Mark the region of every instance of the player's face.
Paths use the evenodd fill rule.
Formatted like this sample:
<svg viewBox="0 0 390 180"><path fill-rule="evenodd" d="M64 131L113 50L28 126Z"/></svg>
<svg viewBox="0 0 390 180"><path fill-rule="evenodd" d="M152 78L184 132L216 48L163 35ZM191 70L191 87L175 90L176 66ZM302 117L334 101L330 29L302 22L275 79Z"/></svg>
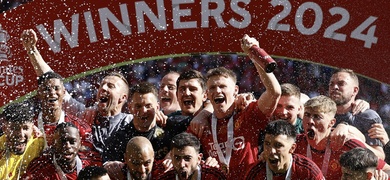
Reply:
<svg viewBox="0 0 390 180"><path fill-rule="evenodd" d="M101 81L100 86L98 90L97 95L98 109L102 116L112 116L116 114L112 114L110 113L114 111L116 112L120 112L124 102L126 101L127 96L123 88L126 88L125 82L120 78L116 76L107 76Z"/></svg>
<svg viewBox="0 0 390 180"><path fill-rule="evenodd" d="M76 128L67 126L69 127L67 127L63 129L60 129L56 130L54 134L54 148L56 157L59 164L69 165L75 162L75 157L76 157L81 145L79 132Z"/></svg>
<svg viewBox="0 0 390 180"><path fill-rule="evenodd" d="M203 104L203 103L206 99L206 95L198 79L191 79L189 80L180 80L178 89L177 94L177 95L182 112L183 115L192 116L193 116L202 108Z"/></svg>
<svg viewBox="0 0 390 180"><path fill-rule="evenodd" d="M143 151L139 152L132 151L128 151L126 154L125 161L127 165L127 167L132 177L133 178L137 180L145 180L149 177L152 170L154 159L154 152L150 149L144 149Z"/></svg>
<svg viewBox="0 0 390 180"><path fill-rule="evenodd" d="M266 161L270 169L275 173L286 173L290 164L290 159L292 158L291 154L294 152L296 145L293 138L286 137L288 136L286 135L279 135L275 136L273 135L267 134L265 135L264 144L264 149L263 154Z"/></svg>
<svg viewBox="0 0 390 180"><path fill-rule="evenodd" d="M367 172L355 171L353 171L347 168L343 167L342 168L342 175L341 179L344 180L370 180L369 176Z"/></svg>
<svg viewBox="0 0 390 180"><path fill-rule="evenodd" d="M174 111L178 109L179 107L178 100L176 94L177 91L176 82L179 76L178 74L174 73L169 73L162 78L159 90L159 96L160 108L163 110L172 110Z"/></svg>
<svg viewBox="0 0 390 180"><path fill-rule="evenodd" d="M347 103L357 94L358 88L349 74L345 72L338 72L340 73L333 74L330 80L329 87L329 95L332 100L336 102L337 105L343 105Z"/></svg>
<svg viewBox="0 0 390 180"><path fill-rule="evenodd" d="M149 128L154 121L155 121L156 113L159 109L157 98L153 93L142 94L138 93L134 93L131 100L131 111L134 116L134 125L138 126L140 126L136 128Z"/></svg>
<svg viewBox="0 0 390 180"><path fill-rule="evenodd" d="M301 103L299 99L295 96L281 96L278 103L276 108L274 112L274 119L283 119L290 123L290 124L295 125L295 123L299 113L301 112Z"/></svg>
<svg viewBox="0 0 390 180"><path fill-rule="evenodd" d="M10 123L6 123L5 127L6 127L5 133L7 137L7 145L10 149L10 150L13 154L20 155L24 153L26 149L26 146L32 135L33 129L33 123L31 122L21 122L23 123L17 122L12 122Z"/></svg>
<svg viewBox="0 0 390 180"><path fill-rule="evenodd" d="M320 110L309 108L305 108L305 111L303 119L303 125L305 132L306 137L310 145L317 144L322 140L327 137L330 133L331 129L334 125L335 121L334 117L329 113L325 113L318 111Z"/></svg>
<svg viewBox="0 0 390 180"><path fill-rule="evenodd" d="M179 175L180 179L188 179L191 175L197 171L199 165L202 157L202 154L197 153L195 149L191 146L187 146L182 149L173 148L171 152L173 157L172 159L172 163L177 174Z"/></svg>
<svg viewBox="0 0 390 180"><path fill-rule="evenodd" d="M236 86L234 82L231 78L222 76L213 76L208 79L207 84L208 91L207 94L208 97L213 106L215 112L224 113L226 113L228 110L232 105L238 92L238 86Z"/></svg>
<svg viewBox="0 0 390 180"><path fill-rule="evenodd" d="M52 110L50 111L57 110L61 110L62 106L63 98L65 94L65 89L60 79L53 78L46 81L38 87L38 96L43 110Z"/></svg>

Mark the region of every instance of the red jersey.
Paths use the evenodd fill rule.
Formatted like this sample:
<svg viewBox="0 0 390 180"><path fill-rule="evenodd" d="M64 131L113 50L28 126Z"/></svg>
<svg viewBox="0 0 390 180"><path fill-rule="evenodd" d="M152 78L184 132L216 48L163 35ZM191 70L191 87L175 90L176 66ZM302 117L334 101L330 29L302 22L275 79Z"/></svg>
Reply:
<svg viewBox="0 0 390 180"><path fill-rule="evenodd" d="M257 161L258 149L258 145L259 133L264 130L266 125L268 121L267 117L260 111L257 105L257 101L251 103L246 109L238 114L235 114L233 118L234 130L233 146L229 166L229 174L227 174L227 179L243 179L245 172L249 169L251 165ZM216 146L220 146L224 156L226 156L225 151L226 151L227 135L227 126L229 119L222 119L217 121L217 134L218 144L214 144L213 137L212 133L204 134L200 140L204 152L207 157L207 155L217 159L221 165L220 161L217 154ZM211 116L208 120L211 125ZM189 127L186 131L191 132Z"/></svg>
<svg viewBox="0 0 390 180"><path fill-rule="evenodd" d="M291 179L298 180L324 180L324 177L321 171L315 163L306 157L303 156L298 154L293 154L292 157L293 158L292 163L291 170L290 168L291 174ZM248 173L247 171L246 178L248 180L262 180L267 179L266 170L266 162L259 162L252 166L252 167ZM277 176L273 176L273 180L284 180L286 175L284 174L285 175Z"/></svg>
<svg viewBox="0 0 390 180"><path fill-rule="evenodd" d="M201 173L201 179L204 180L222 180L226 179L226 177L223 172L219 169L212 167L207 166L203 164L201 164L201 169L200 167ZM163 180L168 180L175 179L176 177L176 173L174 169L171 170L163 174L156 179Z"/></svg>
<svg viewBox="0 0 390 180"><path fill-rule="evenodd" d="M41 156L33 160L29 165L27 169L25 174L23 175L21 179L31 179L50 180L61 180L61 178L59 174L56 170L53 160L53 155L52 153L48 153ZM68 180L76 180L77 178L77 171L76 168L73 172L65 174ZM89 160L81 160L82 162L82 168L92 165Z"/></svg>
<svg viewBox="0 0 390 180"><path fill-rule="evenodd" d="M342 153L343 153L357 147L361 147L366 148L365 144L360 141L355 139L351 139L344 143L344 144L339 150L335 151L331 150L328 167L327 169L327 173L325 174L324 175L326 179L339 179L342 175L341 166L339 163L339 159ZM301 134L297 136L297 147L294 152L302 155L307 156L307 151L308 143L304 134ZM321 169L323 164L325 153L325 151L318 151L311 149L312 160L316 163L319 168ZM377 168L379 169L383 168L384 164L383 160L379 159Z"/></svg>
<svg viewBox="0 0 390 180"><path fill-rule="evenodd" d="M88 122L83 121L75 116L70 114L65 114L64 118L64 122L70 122L74 124L79 130L80 133L81 143L82 146L79 152L80 159L86 159L93 162L92 163L93 165L100 166L102 165L102 160L100 155L95 149L93 145L92 130L91 126L87 123ZM53 141L54 131L57 125L58 124L44 124L43 127L45 131L45 134L48 146L50 147L53 145ZM38 126L38 122L35 122L35 125Z"/></svg>

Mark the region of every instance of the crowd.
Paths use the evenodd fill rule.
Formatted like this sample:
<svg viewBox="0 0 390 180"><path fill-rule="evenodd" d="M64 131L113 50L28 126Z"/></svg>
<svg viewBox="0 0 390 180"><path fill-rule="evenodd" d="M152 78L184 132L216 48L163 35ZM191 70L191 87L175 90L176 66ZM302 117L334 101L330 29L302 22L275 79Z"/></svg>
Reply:
<svg viewBox="0 0 390 180"><path fill-rule="evenodd" d="M263 71L260 60L249 50L259 42L245 34L240 43L245 56L231 55L210 56L204 55L153 61L118 68L108 72L86 76L79 87L76 83L64 83L64 79L49 67L36 47L37 37L33 30L25 30L22 35L22 43L38 77L38 89L36 98L6 105L1 117L4 135L0 137L0 179L7 179L204 179L349 179L353 177L360 179L388 179L390 156L390 143L381 118L363 97L358 95L365 81L360 81L354 72L348 69L322 70L312 65L303 66L295 79L284 73L296 73L296 62L277 60L279 67L273 74ZM328 83L316 87L321 80ZM329 79L322 79L326 73ZM306 86L301 82L311 82Z"/></svg>

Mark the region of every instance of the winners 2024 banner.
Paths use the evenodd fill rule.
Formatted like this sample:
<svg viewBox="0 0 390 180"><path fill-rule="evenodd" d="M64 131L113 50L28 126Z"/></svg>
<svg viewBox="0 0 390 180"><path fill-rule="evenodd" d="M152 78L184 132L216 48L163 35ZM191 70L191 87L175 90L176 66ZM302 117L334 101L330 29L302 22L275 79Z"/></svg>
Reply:
<svg viewBox="0 0 390 180"><path fill-rule="evenodd" d="M37 32L39 50L45 60L53 70L65 77L69 78L104 67L110 66L114 67L120 64L144 58L151 58L169 55L208 53L240 53L241 49L238 41L245 33L260 40L260 46L272 55L323 64L335 67L349 68L360 74L384 83L390 84L390 72L387 67L389 57L390 37L389 29L390 21L390 1L381 1L361 0L352 2L345 0L314 1L306 0L180 0L101 1L35 0L0 15L0 98L0 107L12 101L26 96L37 88L35 72L21 43L20 36L23 30L32 29Z"/></svg>

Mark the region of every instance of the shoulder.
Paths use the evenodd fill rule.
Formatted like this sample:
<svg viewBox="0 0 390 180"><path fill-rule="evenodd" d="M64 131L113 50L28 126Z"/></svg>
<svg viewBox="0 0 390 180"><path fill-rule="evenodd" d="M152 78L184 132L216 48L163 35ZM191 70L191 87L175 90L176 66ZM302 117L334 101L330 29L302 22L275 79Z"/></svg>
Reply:
<svg viewBox="0 0 390 180"><path fill-rule="evenodd" d="M355 115L356 118L365 119L370 119L380 123L382 122L381 118L377 112L371 109L368 109L360 113Z"/></svg>
<svg viewBox="0 0 390 180"><path fill-rule="evenodd" d="M306 157L302 155L298 154L293 154L293 160L294 164L300 167L305 167L303 168L318 170L319 172L319 168L318 167L313 161Z"/></svg>
<svg viewBox="0 0 390 180"><path fill-rule="evenodd" d="M29 165L27 171L32 174L35 173L36 173L50 169L51 166L53 166L52 159L52 155L51 153L49 154L44 154L34 159Z"/></svg>
<svg viewBox="0 0 390 180"><path fill-rule="evenodd" d="M165 173L157 177L153 177L153 179L166 180L167 180L175 179L175 170L173 169L169 171L168 171Z"/></svg>
<svg viewBox="0 0 390 180"><path fill-rule="evenodd" d="M202 163L201 168L202 179L226 179L226 175L218 168L208 166L204 164L203 165Z"/></svg>
<svg viewBox="0 0 390 180"><path fill-rule="evenodd" d="M265 169L266 165L265 162L258 161L258 162L251 166L251 167L247 173L246 172L245 178L248 179L254 179L254 178L259 176L259 174L264 173L265 173Z"/></svg>
<svg viewBox="0 0 390 180"><path fill-rule="evenodd" d="M133 114L123 113L122 113L124 117L122 123L121 121L122 125L125 125L130 124L130 123L133 119L134 118Z"/></svg>
<svg viewBox="0 0 390 180"><path fill-rule="evenodd" d="M293 154L293 162L295 171L297 174L295 175L304 176L315 178L318 178L323 179L323 175L320 169L313 161L306 157L302 155L298 154Z"/></svg>
<svg viewBox="0 0 390 180"><path fill-rule="evenodd" d="M366 147L364 143L359 140L355 139L351 139L347 141L346 141L343 146L343 148L349 150L357 147L361 147L365 148Z"/></svg>

